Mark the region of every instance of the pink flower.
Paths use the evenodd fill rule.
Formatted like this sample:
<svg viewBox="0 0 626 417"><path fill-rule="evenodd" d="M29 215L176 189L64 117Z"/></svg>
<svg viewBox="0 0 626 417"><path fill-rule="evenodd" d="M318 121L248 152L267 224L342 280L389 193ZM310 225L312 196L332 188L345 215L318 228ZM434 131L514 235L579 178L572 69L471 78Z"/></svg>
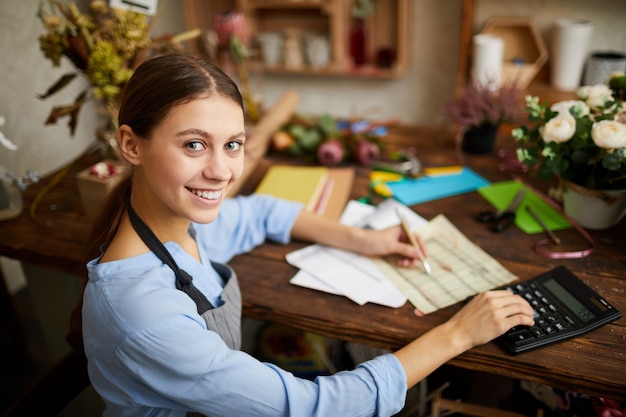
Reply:
<svg viewBox="0 0 626 417"><path fill-rule="evenodd" d="M113 163L109 162L100 162L95 164L91 168L91 175L92 175L99 179L105 179L110 177L118 173L118 169Z"/></svg>
<svg viewBox="0 0 626 417"><path fill-rule="evenodd" d="M380 155L380 151L378 147L375 143L366 140L362 140L357 143L354 152L354 158L359 164L366 165L370 164L374 161L379 159Z"/></svg>
<svg viewBox="0 0 626 417"><path fill-rule="evenodd" d="M249 34L244 14L242 12L234 10L229 10L215 14L213 23L218 39L220 45L229 45L232 36L238 38L244 45L248 43L249 38Z"/></svg>
<svg viewBox="0 0 626 417"><path fill-rule="evenodd" d="M327 166L331 166L336 165L342 161L344 157L344 148L341 142L337 140L330 140L321 144L318 149L317 154L317 158L319 162L323 165Z"/></svg>

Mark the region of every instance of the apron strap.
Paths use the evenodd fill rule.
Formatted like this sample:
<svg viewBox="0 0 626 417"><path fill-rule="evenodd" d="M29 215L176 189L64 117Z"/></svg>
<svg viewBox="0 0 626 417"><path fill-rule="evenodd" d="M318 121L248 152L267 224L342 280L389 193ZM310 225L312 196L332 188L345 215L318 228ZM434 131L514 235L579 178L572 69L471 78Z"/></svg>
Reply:
<svg viewBox="0 0 626 417"><path fill-rule="evenodd" d="M131 224L142 240L160 260L169 266L173 271L176 277L176 288L186 293L196 304L198 313L201 315L206 311L215 308L206 297L193 284L193 278L186 272L180 269L169 252L148 226L140 218L132 208L130 203L130 199L126 199L126 206Z"/></svg>

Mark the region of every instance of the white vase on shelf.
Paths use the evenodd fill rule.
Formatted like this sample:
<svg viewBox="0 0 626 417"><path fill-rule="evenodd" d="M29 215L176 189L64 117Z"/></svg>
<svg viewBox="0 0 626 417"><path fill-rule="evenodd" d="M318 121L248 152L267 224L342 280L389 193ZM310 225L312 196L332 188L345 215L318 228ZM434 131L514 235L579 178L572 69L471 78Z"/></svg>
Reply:
<svg viewBox="0 0 626 417"><path fill-rule="evenodd" d="M589 21L573 19L559 19L554 24L552 31L552 48L550 61L551 75L551 84L555 88L562 91L575 91L580 85L583 71L588 51L588 46L593 31L593 27Z"/></svg>

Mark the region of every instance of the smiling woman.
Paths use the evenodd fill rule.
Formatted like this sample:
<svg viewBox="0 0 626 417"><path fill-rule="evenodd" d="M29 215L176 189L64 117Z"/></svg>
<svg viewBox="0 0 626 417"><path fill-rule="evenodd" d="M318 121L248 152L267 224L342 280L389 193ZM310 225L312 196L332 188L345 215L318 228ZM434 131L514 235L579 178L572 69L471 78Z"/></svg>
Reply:
<svg viewBox="0 0 626 417"><path fill-rule="evenodd" d="M258 194L225 198L243 172L245 140L243 99L235 85L221 70L202 58L176 54L153 58L138 67L125 90L120 108L118 136L122 155L133 167L132 176L113 192L104 215L96 223L82 309L84 345L91 383L107 404L105 415L147 416L224 415L283 415L295 406L301 415L394 415L402 408L407 390L447 360L476 345L485 343L512 326L532 323L532 311L527 302L507 291L495 291L479 295L451 320L392 354L388 353L358 365L354 370L309 381L241 352L241 296L236 272L223 263L269 240L285 244L292 238L323 244L371 256L395 255L404 266L417 265L421 252L409 242L411 238L399 224L383 230L363 230L303 210L303 204Z"/></svg>

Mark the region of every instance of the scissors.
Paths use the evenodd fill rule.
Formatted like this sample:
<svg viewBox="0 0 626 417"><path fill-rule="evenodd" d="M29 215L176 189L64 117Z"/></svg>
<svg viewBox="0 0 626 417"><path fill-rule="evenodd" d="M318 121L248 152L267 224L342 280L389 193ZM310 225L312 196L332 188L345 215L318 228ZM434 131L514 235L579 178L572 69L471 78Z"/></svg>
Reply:
<svg viewBox="0 0 626 417"><path fill-rule="evenodd" d="M482 223L491 223L489 229L494 232L502 232L512 224L514 223L516 216L515 211L524 198L526 192L525 188L521 188L510 202L509 205L500 211L486 210L479 212L476 216L476 220Z"/></svg>

